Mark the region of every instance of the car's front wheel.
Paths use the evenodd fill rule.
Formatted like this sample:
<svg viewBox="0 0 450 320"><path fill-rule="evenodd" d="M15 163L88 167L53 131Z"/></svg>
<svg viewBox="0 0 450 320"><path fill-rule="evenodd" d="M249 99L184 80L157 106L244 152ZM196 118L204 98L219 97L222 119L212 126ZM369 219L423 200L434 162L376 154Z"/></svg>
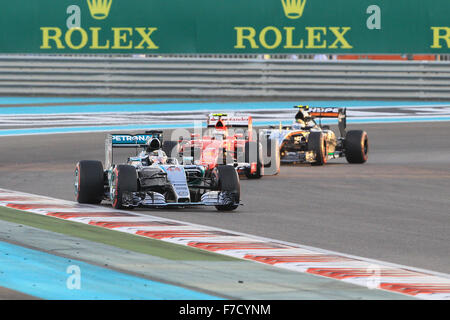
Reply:
<svg viewBox="0 0 450 320"><path fill-rule="evenodd" d="M327 148L326 140L324 135L323 132L312 132L309 134L308 141L308 150L313 151L315 152L316 156L315 160L317 161L310 163L313 165L322 165L326 164L328 159Z"/></svg>
<svg viewBox="0 0 450 320"><path fill-rule="evenodd" d="M232 166L224 165L220 165L215 168L213 174L215 178L217 188L219 192L219 197L221 200L227 202L222 205L217 205L216 209L220 211L230 211L234 210L239 206L240 196L240 186L239 177L236 171Z"/></svg>
<svg viewBox="0 0 450 320"><path fill-rule="evenodd" d="M124 193L129 192L136 192L138 187L137 184L137 179L136 168L130 165L117 165L113 170L111 178L110 187L110 194L112 203L112 207L116 209L120 209L124 207L123 198Z"/></svg>

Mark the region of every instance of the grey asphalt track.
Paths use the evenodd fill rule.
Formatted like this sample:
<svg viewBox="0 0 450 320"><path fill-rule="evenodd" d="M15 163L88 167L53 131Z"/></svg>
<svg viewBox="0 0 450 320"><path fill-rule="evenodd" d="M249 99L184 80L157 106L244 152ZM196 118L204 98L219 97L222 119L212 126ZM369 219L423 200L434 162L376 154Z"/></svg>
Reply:
<svg viewBox="0 0 450 320"><path fill-rule="evenodd" d="M350 125L348 129L361 128L368 132L370 143L369 161L362 165L349 165L344 159L331 161L324 167L313 167L309 165L282 166L280 175L263 177L260 181L241 179L242 205L236 212L221 213L205 208L174 210L139 210L153 215L223 228L369 258L447 273L450 273L450 122L426 123ZM105 133L74 134L0 137L0 187L73 201L73 169L77 161L84 159L104 160L104 143Z"/></svg>
<svg viewBox="0 0 450 320"><path fill-rule="evenodd" d="M2 287L0 287L0 300L39 300L36 297L25 294L22 293L17 291Z"/></svg>

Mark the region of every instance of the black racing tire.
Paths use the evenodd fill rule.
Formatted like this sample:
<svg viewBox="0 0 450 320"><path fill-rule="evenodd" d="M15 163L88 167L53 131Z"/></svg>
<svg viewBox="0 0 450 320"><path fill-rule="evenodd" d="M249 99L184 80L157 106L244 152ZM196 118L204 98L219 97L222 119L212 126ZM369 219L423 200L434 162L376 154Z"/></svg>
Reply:
<svg viewBox="0 0 450 320"><path fill-rule="evenodd" d="M234 167L226 165L220 165L214 169L217 181L217 190L221 192L226 194L232 201L228 204L215 206L218 211L230 211L234 210L239 206L240 196L240 184L239 177Z"/></svg>
<svg viewBox="0 0 450 320"><path fill-rule="evenodd" d="M369 146L368 137L366 132L361 130L351 130L346 133L344 145L345 152L345 156L348 162L354 164L360 164L365 163L368 159Z"/></svg>
<svg viewBox="0 0 450 320"><path fill-rule="evenodd" d="M104 173L103 166L101 161L91 160L83 160L77 163L74 174L75 184L75 198L78 203L97 204L101 203L104 195Z"/></svg>
<svg viewBox="0 0 450 320"><path fill-rule="evenodd" d="M124 207L122 201L124 192L136 192L138 189L137 177L136 168L130 165L117 165L113 170L113 175L111 183L113 187L113 192L111 196L112 207L116 209L120 209Z"/></svg>
<svg viewBox="0 0 450 320"><path fill-rule="evenodd" d="M162 148L161 148L165 153L168 157L178 158L179 156L179 151L178 146L179 148L179 143L176 141L172 141L168 140L170 141L163 141Z"/></svg>
<svg viewBox="0 0 450 320"><path fill-rule="evenodd" d="M245 157L245 162L248 163L252 163L250 162L256 160L256 164L257 168L255 173L251 174L249 170L245 172L245 176L249 179L259 179L262 177L263 173L263 162L262 145L259 143L255 141L247 141L245 144L245 151L244 149ZM254 152L256 152L256 154L257 158L255 160L250 154Z"/></svg>
<svg viewBox="0 0 450 320"><path fill-rule="evenodd" d="M309 134L308 141L308 150L313 151L316 153L316 161L311 163L311 165L316 165L318 166L326 164L328 159L327 148L325 137L323 133L324 132L314 132L314 131Z"/></svg>

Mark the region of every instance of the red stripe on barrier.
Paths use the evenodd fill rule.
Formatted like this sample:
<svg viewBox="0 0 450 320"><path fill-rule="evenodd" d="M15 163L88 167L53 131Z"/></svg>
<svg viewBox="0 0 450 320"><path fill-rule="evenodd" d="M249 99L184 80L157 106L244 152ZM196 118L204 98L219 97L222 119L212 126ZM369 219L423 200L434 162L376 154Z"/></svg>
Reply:
<svg viewBox="0 0 450 320"><path fill-rule="evenodd" d="M383 283L379 285L381 289L384 289L410 295L427 294L450 293L450 284L417 284L395 283Z"/></svg>
<svg viewBox="0 0 450 320"><path fill-rule="evenodd" d="M375 276L382 277L415 277L424 276L423 274L411 272L405 270L397 269L384 269L380 268L378 271L376 267L369 267L367 268L309 268L306 272L314 274L333 278L337 279L341 279L361 277L371 277Z"/></svg>
<svg viewBox="0 0 450 320"><path fill-rule="evenodd" d="M353 261L353 259L337 256L331 255L327 255L318 254L314 255L304 255L282 256L269 256L251 255L247 255L243 258L273 265L278 263L313 262L334 262Z"/></svg>
<svg viewBox="0 0 450 320"><path fill-rule="evenodd" d="M200 242L192 242L188 243L189 246L211 251L229 250L258 249L287 249L290 247L270 243L254 242L242 242L222 243Z"/></svg>
<svg viewBox="0 0 450 320"><path fill-rule="evenodd" d="M218 236L228 236L233 235L224 232L218 231L193 230L172 230L154 231L150 231L138 230L136 234L156 239L172 238L191 237L210 237L211 235Z"/></svg>
<svg viewBox="0 0 450 320"><path fill-rule="evenodd" d="M84 217L128 217L133 215L119 212L85 212L81 213L77 212L52 212L47 214L47 216L51 216L60 218L65 219Z"/></svg>
<svg viewBox="0 0 450 320"><path fill-rule="evenodd" d="M90 221L89 224L93 225L113 229L111 228L127 227L131 227L152 226L186 226L184 225L179 223L166 221L146 221L124 222L102 221Z"/></svg>

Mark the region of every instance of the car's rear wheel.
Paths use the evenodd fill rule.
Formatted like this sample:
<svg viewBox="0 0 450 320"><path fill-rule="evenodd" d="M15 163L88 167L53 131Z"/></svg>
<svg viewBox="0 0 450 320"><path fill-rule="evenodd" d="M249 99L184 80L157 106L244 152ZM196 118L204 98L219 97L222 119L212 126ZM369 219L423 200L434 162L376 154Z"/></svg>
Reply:
<svg viewBox="0 0 450 320"><path fill-rule="evenodd" d="M129 192L136 192L138 188L137 179L136 168L130 165L118 165L113 169L110 190L111 195L112 207L116 209L120 209L124 207L123 198L124 193Z"/></svg>
<svg viewBox="0 0 450 320"><path fill-rule="evenodd" d="M312 132L309 134L308 141L308 150L313 151L314 151L316 155L315 160L316 158L316 161L311 163L313 165L322 165L326 164L328 159L327 148L326 140L324 135L323 132Z"/></svg>
<svg viewBox="0 0 450 320"><path fill-rule="evenodd" d="M245 163L256 164L256 172L251 173L250 169L244 173L248 179L258 179L262 177L263 173L263 163L262 148L261 144L255 141L249 141L245 143Z"/></svg>
<svg viewBox="0 0 450 320"><path fill-rule="evenodd" d="M361 130L351 130L347 132L345 139L345 154L346 158L349 163L363 163L367 162L369 149L368 137L366 132Z"/></svg>
<svg viewBox="0 0 450 320"><path fill-rule="evenodd" d="M217 189L220 193L219 197L227 201L225 204L216 206L216 209L220 211L230 211L234 210L239 206L240 196L240 186L239 177L236 171L232 166L224 165L220 165L214 169L214 173L217 185Z"/></svg>
<svg viewBox="0 0 450 320"><path fill-rule="evenodd" d="M100 161L90 160L83 160L77 163L74 174L75 196L77 202L82 203L94 204L98 204L102 201L104 193L104 175L103 166Z"/></svg>

